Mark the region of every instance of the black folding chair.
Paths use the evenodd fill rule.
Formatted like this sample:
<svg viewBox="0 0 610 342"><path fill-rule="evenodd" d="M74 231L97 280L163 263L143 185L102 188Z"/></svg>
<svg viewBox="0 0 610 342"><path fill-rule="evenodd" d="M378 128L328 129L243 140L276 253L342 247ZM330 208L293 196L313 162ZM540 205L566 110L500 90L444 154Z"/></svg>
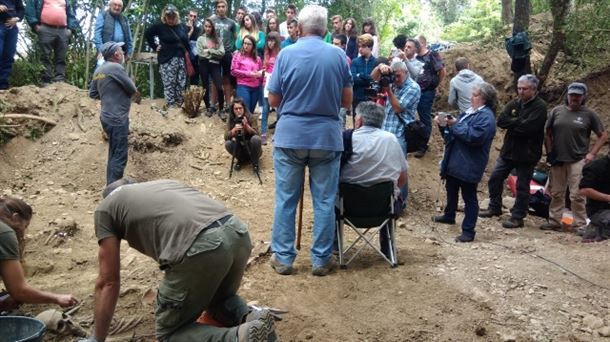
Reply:
<svg viewBox="0 0 610 342"><path fill-rule="evenodd" d="M344 268L359 255L366 246L370 247L383 257L392 267L397 267L397 259L395 241L396 216L394 206L395 199L394 194L394 185L391 180L366 187L354 184L340 183L339 204L336 223L340 267ZM348 247L344 249L344 225L349 227L358 235ZM380 232L380 241L386 242L387 256L375 243L376 232ZM351 253L351 257L345 262L346 255Z"/></svg>

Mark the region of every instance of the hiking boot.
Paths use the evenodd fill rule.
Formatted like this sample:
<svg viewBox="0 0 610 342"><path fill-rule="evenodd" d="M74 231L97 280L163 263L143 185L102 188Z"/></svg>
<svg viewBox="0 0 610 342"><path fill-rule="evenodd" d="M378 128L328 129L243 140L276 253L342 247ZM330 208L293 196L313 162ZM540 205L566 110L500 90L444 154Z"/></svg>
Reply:
<svg viewBox="0 0 610 342"><path fill-rule="evenodd" d="M444 216L445 215L440 215L438 216L434 216L432 217L432 221L437 223L448 224L452 225L456 223L455 220L456 219L449 219Z"/></svg>
<svg viewBox="0 0 610 342"><path fill-rule="evenodd" d="M267 135L265 134L261 134L261 144L263 145L267 145Z"/></svg>
<svg viewBox="0 0 610 342"><path fill-rule="evenodd" d="M269 315L269 323L262 319L258 319L247 322L239 325L237 333L237 342L265 342L269 341L269 336L274 330L272 320Z"/></svg>
<svg viewBox="0 0 610 342"><path fill-rule="evenodd" d="M325 265L316 267L313 267L312 272L313 276L325 276L334 269L336 268L337 264L334 256L331 256L330 258Z"/></svg>
<svg viewBox="0 0 610 342"><path fill-rule="evenodd" d="M234 170L237 171L241 170L242 165L240 164L242 163L238 162L234 165Z"/></svg>
<svg viewBox="0 0 610 342"><path fill-rule="evenodd" d="M549 222L543 224L539 227L541 230L548 231L554 231L561 232L562 230L562 229L561 225L555 223Z"/></svg>
<svg viewBox="0 0 610 342"><path fill-rule="evenodd" d="M523 219L512 218L512 217L502 223L502 226L507 229L520 228L524 227L524 223Z"/></svg>
<svg viewBox="0 0 610 342"><path fill-rule="evenodd" d="M274 253L270 259L270 263L271 267L275 270L275 272L281 275L290 275L293 273L293 269L292 265L287 265L280 263L276 258Z"/></svg>
<svg viewBox="0 0 610 342"><path fill-rule="evenodd" d="M496 216L500 216L502 215L502 211L497 211L490 209L484 209L479 212L478 216L482 218L490 218Z"/></svg>
<svg viewBox="0 0 610 342"><path fill-rule="evenodd" d="M474 239L474 237L469 237L462 234L463 235L457 236L454 240L455 242L462 243L472 242Z"/></svg>
<svg viewBox="0 0 610 342"><path fill-rule="evenodd" d="M269 330L270 332L268 336L266 341L270 342L274 342L278 340L277 334L274 329L274 318L272 314L269 309L252 309L246 317L245 321L246 323L252 321L259 320L265 324L265 328Z"/></svg>
<svg viewBox="0 0 610 342"><path fill-rule="evenodd" d="M426 152L426 150L419 150L414 153L414 157L419 159L425 156Z"/></svg>

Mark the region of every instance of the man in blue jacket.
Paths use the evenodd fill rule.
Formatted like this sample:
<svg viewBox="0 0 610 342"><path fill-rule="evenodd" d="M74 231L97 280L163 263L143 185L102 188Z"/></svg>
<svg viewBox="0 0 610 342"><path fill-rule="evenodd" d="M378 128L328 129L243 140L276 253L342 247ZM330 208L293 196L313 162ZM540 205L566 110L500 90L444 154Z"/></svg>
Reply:
<svg viewBox="0 0 610 342"><path fill-rule="evenodd" d="M132 36L129 24L126 17L122 14L123 4L123 0L110 0L108 6L108 10L100 12L96 19L94 35L93 41L98 52L98 65L102 64L104 59L101 53L101 48L102 44L112 41L115 42L121 42L125 43L122 47L126 60L133 52L133 45Z"/></svg>
<svg viewBox="0 0 610 342"><path fill-rule="evenodd" d="M70 37L78 28L78 23L76 19L74 9L68 0L28 0L25 10L25 16L28 23L34 32L38 35L38 39L42 52L41 59L44 69L42 76L42 81L43 85L53 82L61 82L65 81L66 56ZM54 56L52 66L50 59L52 53Z"/></svg>
<svg viewBox="0 0 610 342"><path fill-rule="evenodd" d="M8 78L9 78L14 60L18 37L18 31L17 22L23 19L24 15L24 8L22 0L0 0L0 90L7 89L9 88Z"/></svg>
<svg viewBox="0 0 610 342"><path fill-rule="evenodd" d="M353 60L351 67L351 72L353 79L353 91L352 114L354 111L358 104L363 101L369 100L365 93L365 89L370 87L371 81L372 83L371 73L373 69L377 64L377 60L372 54L372 48L374 43L373 38L370 34L362 34L358 39L359 52L360 56Z"/></svg>

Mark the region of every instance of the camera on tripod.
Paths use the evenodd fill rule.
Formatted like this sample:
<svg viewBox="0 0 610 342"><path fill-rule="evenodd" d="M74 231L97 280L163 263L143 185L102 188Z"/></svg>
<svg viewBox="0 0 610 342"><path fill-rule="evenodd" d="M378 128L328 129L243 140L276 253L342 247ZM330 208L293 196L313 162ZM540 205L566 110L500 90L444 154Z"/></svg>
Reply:
<svg viewBox="0 0 610 342"><path fill-rule="evenodd" d="M243 123L243 116L239 116L241 117L235 117L233 122L235 126L236 125L242 125L242 128L238 130L236 135L235 137L237 141L242 142L244 141Z"/></svg>

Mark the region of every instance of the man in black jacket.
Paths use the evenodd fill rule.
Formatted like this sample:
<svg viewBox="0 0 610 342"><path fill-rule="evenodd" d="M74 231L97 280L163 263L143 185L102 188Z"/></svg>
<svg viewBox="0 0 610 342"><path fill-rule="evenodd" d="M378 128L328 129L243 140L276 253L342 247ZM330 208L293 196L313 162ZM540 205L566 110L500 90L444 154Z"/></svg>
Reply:
<svg viewBox="0 0 610 342"><path fill-rule="evenodd" d="M523 218L527 215L529 203L530 183L534 168L541 156L544 137L544 128L547 116L547 104L539 97L537 92L539 81L534 75L527 74L520 77L518 81L518 98L508 103L497 120L497 126L506 130L503 144L500 154L488 183L490 201L488 209L479 212L479 217L487 217L500 216L502 212L502 192L504 181L508 176L512 169L516 169L517 177L517 193L515 203L511 210L511 217L502 223L503 228L518 228L524 226Z"/></svg>

